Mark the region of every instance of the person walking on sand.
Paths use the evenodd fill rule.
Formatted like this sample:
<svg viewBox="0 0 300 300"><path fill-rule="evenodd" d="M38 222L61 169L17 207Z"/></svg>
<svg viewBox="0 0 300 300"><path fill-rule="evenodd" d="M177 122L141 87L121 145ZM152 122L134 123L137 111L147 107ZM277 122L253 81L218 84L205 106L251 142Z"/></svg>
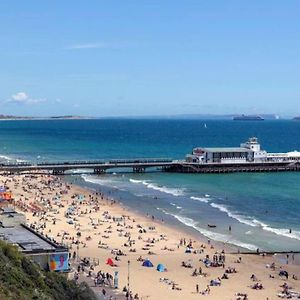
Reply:
<svg viewBox="0 0 300 300"><path fill-rule="evenodd" d="M198 295L199 291L199 286L200 285L196 284L196 292Z"/></svg>

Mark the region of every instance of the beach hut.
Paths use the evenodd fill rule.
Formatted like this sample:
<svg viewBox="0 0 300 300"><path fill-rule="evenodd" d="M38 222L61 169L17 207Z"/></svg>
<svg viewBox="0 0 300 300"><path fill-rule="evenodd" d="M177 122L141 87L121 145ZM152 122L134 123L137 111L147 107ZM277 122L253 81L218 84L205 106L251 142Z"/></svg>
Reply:
<svg viewBox="0 0 300 300"><path fill-rule="evenodd" d="M158 270L156 271L163 272L166 270L166 269L164 265L162 264L158 264L156 269Z"/></svg>
<svg viewBox="0 0 300 300"><path fill-rule="evenodd" d="M153 266L152 262L148 259L144 261L142 265L142 266L147 267L153 267Z"/></svg>
<svg viewBox="0 0 300 300"><path fill-rule="evenodd" d="M114 263L112 259L110 258L108 258L106 264L112 266L114 266Z"/></svg>

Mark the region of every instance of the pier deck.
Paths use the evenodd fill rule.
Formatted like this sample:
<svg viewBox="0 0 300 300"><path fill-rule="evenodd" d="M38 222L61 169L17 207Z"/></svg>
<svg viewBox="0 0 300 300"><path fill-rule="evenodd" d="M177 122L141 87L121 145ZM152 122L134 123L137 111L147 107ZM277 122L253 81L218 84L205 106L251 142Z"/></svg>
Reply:
<svg viewBox="0 0 300 300"><path fill-rule="evenodd" d="M171 166L173 162L171 159L158 159L115 159L107 161L98 160L96 161L73 161L55 162L29 163L1 164L0 165L0 172L18 173L27 172L33 173L34 172L45 171L49 171L56 175L63 175L66 171L75 170L81 170L85 169L90 170L94 173L99 174L105 173L108 169L128 169L133 171L131 172L140 173L145 172L146 169L151 168L159 168L164 169Z"/></svg>
<svg viewBox="0 0 300 300"><path fill-rule="evenodd" d="M116 159L105 161L100 160L94 161L75 161L53 162L29 163L20 163L10 164L6 163L0 164L0 172L15 173L20 173L25 172L34 173L44 171L48 171L56 175L63 175L67 171L88 169L93 173L100 174L104 173L108 170L118 169L130 171L137 173L142 173L149 169L161 170L161 171L181 173L223 173L246 172L272 172L295 171L300 171L300 163L282 162L246 163L234 163L228 164L214 163L192 163L181 160L174 160L161 158L153 159Z"/></svg>
<svg viewBox="0 0 300 300"><path fill-rule="evenodd" d="M225 173L248 172L279 172L296 171L300 171L300 163L282 162L264 162L256 163L252 162L238 163L204 163L200 164L194 163L190 163L183 161L176 164L174 160L174 162L168 169L169 172L195 173Z"/></svg>

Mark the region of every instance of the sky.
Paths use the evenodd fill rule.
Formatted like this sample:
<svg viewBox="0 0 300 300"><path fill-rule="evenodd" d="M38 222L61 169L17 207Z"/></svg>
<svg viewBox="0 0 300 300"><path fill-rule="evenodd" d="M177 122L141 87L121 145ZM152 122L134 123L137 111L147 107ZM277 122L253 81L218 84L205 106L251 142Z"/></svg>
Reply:
<svg viewBox="0 0 300 300"><path fill-rule="evenodd" d="M300 0L253 0L249 1L213 0L208 1L196 0L123 0L55 1L11 0L0 2L0 90L1 114L36 116L65 115L97 116L134 116L188 114L275 113L282 115L300 115Z"/></svg>

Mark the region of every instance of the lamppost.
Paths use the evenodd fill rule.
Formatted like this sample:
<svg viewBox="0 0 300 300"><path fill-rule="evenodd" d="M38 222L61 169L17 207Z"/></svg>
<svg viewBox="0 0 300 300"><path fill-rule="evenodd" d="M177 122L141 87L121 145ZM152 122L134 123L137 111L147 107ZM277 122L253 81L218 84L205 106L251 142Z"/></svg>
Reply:
<svg viewBox="0 0 300 300"><path fill-rule="evenodd" d="M80 242L81 232L77 232L77 239L78 237L77 242L77 262L81 261L80 260L79 256L79 252Z"/></svg>
<svg viewBox="0 0 300 300"><path fill-rule="evenodd" d="M77 245L77 262L79 262L80 261L79 256L79 242Z"/></svg>
<svg viewBox="0 0 300 300"><path fill-rule="evenodd" d="M128 260L128 270L127 285L127 300L129 299L130 295L130 260Z"/></svg>

